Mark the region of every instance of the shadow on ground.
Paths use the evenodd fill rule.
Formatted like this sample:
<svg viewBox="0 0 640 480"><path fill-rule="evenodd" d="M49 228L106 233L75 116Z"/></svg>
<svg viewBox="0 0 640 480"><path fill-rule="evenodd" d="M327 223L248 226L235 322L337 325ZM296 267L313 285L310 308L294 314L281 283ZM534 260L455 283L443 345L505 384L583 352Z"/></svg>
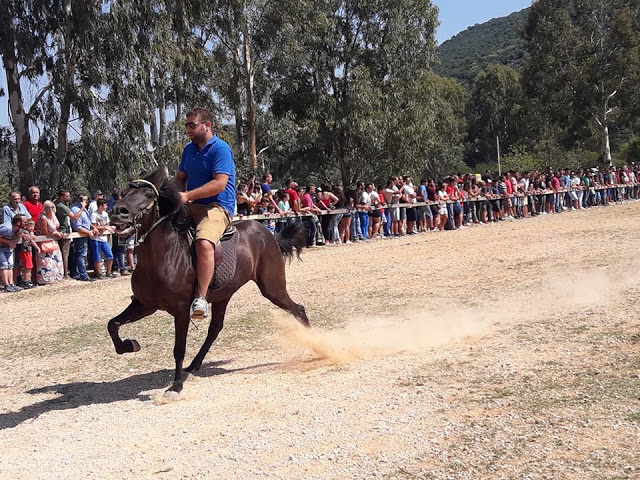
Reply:
<svg viewBox="0 0 640 480"><path fill-rule="evenodd" d="M51 385L30 390L25 392L34 395L48 393L58 393L58 397L22 407L19 411L0 414L0 430L13 428L27 421L36 419L41 415L51 411L75 409L84 406L96 404L106 404L129 400L149 401L151 396L142 392L170 386L174 370L164 369L157 371L133 376L111 382L79 382ZM232 360L204 363L197 375L199 377L209 377L279 365L279 363L266 363L233 369L226 369L221 367Z"/></svg>

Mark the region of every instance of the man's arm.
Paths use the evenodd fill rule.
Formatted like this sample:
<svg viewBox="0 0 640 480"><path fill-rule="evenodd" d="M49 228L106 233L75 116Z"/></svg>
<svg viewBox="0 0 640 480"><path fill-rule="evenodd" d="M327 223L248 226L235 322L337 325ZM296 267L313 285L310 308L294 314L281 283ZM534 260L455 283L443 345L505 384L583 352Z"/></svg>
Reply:
<svg viewBox="0 0 640 480"><path fill-rule="evenodd" d="M0 244L4 244L9 246L12 250L13 249L16 247L16 243L15 239L9 239L2 237L0 237Z"/></svg>
<svg viewBox="0 0 640 480"><path fill-rule="evenodd" d="M229 179L229 175L220 173L215 175L213 179L200 187L186 192L183 191L180 193L183 203L187 203L195 201L199 199L210 197L221 193L225 188ZM181 186L177 183L180 181L186 185L186 174L179 172L185 177L180 179L176 174L176 185Z"/></svg>
<svg viewBox="0 0 640 480"><path fill-rule="evenodd" d="M278 205L274 198L272 194L269 194L268 198L270 203L274 206L277 213L282 216L284 213L278 206Z"/></svg>
<svg viewBox="0 0 640 480"><path fill-rule="evenodd" d="M291 201L290 204L291 210L295 213L293 214L298 215L300 212L300 200L298 197L298 199Z"/></svg>
<svg viewBox="0 0 640 480"><path fill-rule="evenodd" d="M187 176L185 172L179 171L178 171L175 176L174 178L174 182L179 192L184 192L186 189Z"/></svg>
<svg viewBox="0 0 640 480"><path fill-rule="evenodd" d="M80 209L75 213L72 211L66 215L73 221L76 221L81 217L82 213L85 209L85 205L83 202L81 205L81 209Z"/></svg>

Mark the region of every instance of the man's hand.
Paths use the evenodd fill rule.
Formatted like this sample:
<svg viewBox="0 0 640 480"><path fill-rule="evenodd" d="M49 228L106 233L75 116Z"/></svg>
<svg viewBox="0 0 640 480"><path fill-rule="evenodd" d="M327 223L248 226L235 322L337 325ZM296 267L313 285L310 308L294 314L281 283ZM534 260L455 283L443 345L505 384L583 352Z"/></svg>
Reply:
<svg viewBox="0 0 640 480"><path fill-rule="evenodd" d="M189 200L187 192L179 192L180 198L182 203L185 204L191 203L191 200Z"/></svg>

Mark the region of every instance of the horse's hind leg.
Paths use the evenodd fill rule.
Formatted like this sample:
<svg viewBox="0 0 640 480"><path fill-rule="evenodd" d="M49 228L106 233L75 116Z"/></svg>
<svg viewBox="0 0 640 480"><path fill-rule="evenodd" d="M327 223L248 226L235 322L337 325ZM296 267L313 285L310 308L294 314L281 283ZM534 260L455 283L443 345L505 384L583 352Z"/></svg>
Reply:
<svg viewBox="0 0 640 480"><path fill-rule="evenodd" d="M207 336L201 348L189 366L184 370L187 372L197 372L200 368L211 346L216 339L223 327L224 320L226 309L230 299L226 299L212 304L212 315Z"/></svg>
<svg viewBox="0 0 640 480"><path fill-rule="evenodd" d="M310 323L306 314L305 308L300 304L296 304L290 297L286 289L286 281L284 267L283 265L281 273L274 275L268 275L264 274L258 278L256 282L262 294L269 300L277 306L288 312L296 318L302 324L307 327L310 327Z"/></svg>

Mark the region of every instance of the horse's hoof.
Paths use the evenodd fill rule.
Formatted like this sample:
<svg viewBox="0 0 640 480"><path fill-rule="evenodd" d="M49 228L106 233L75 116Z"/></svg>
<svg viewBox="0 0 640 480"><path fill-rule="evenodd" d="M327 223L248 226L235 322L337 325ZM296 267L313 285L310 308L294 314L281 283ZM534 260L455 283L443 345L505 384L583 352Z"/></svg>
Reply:
<svg viewBox="0 0 640 480"><path fill-rule="evenodd" d="M200 370L200 366L189 365L188 367L184 369L184 373L185 372L189 374L194 374Z"/></svg>
<svg viewBox="0 0 640 480"><path fill-rule="evenodd" d="M127 351L131 353L140 352L141 348L140 344L134 339L127 339L123 341L127 348Z"/></svg>
<svg viewBox="0 0 640 480"><path fill-rule="evenodd" d="M168 390L164 392L164 398L169 401L175 401L179 399L180 397L180 393L175 391L169 390Z"/></svg>
<svg viewBox="0 0 640 480"><path fill-rule="evenodd" d="M172 390L168 390L163 393L157 393L153 396L153 400L155 404L160 405L177 402L181 399L181 395L177 392Z"/></svg>

